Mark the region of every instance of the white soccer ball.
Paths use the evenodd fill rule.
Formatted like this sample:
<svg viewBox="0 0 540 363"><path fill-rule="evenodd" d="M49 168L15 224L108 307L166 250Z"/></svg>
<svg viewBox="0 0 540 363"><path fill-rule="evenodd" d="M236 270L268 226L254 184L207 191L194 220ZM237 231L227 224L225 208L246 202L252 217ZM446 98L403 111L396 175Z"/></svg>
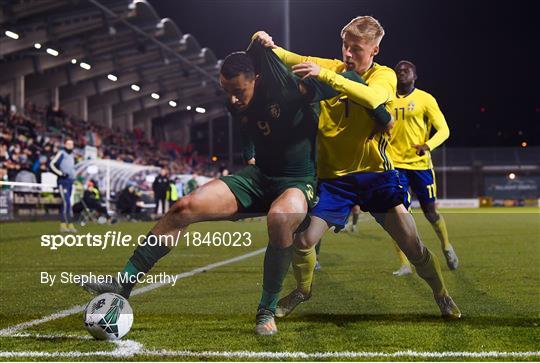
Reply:
<svg viewBox="0 0 540 363"><path fill-rule="evenodd" d="M84 324L89 333L95 338L101 340L116 340L120 339L128 333L131 328L133 321L133 311L128 301L123 297L117 294L111 293L106 293L98 296L91 300L86 306L84 310Z"/></svg>

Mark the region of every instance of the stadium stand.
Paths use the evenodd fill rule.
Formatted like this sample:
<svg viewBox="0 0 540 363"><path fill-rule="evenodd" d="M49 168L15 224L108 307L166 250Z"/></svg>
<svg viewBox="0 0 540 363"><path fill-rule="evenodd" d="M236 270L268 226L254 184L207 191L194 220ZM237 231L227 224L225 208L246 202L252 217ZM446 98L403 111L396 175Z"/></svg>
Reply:
<svg viewBox="0 0 540 363"><path fill-rule="evenodd" d="M216 176L219 169L193 151L188 138L183 139L182 145L167 140L159 143L152 139L152 118L202 105L207 111L205 115L193 111L179 114L179 128L186 128L190 124L225 115L223 97L215 81L220 64L210 49L200 47L193 35L182 33L174 22L166 18L161 20L147 0L112 0L96 2L26 0L9 2L0 8L0 22L13 36L0 38L1 57L0 62L0 124L2 131L0 142L0 173L3 179L13 181L22 169L31 170L39 183L41 172L45 171L48 159L56 152L65 136L74 138L79 159L83 157L83 149L87 144L98 148L98 157L144 165L166 166L174 173L198 173Z"/></svg>

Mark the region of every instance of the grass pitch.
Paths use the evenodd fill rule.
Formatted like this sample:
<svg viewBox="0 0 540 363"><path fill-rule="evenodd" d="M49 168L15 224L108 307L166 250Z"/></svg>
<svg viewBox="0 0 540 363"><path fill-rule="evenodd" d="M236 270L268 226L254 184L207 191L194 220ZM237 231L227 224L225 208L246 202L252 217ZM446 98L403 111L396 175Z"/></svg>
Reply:
<svg viewBox="0 0 540 363"><path fill-rule="evenodd" d="M292 316L277 321L279 332L275 337L258 337L253 334L254 316L261 290L263 253L181 279L175 286L165 286L131 298L135 321L131 332L125 337L126 355L113 355L114 360L303 360L470 360L540 360L540 220L539 209L511 209L443 210L451 240L460 258L460 268L452 273L446 268L436 235L421 213L414 213L422 239L441 260L448 289L463 313L461 321L449 322L441 320L428 286L415 275L397 278L391 274L399 264L390 240L376 223L367 217L359 222L359 233L330 233L324 237L320 259L322 269L316 273L313 299L299 307ZM90 296L77 285L57 283L51 287L40 283L40 272L113 273L122 268L133 248L113 247L103 250L93 247L66 247L53 251L40 245L41 234L57 234L58 224L50 221L0 224L0 358L7 360L109 360L108 353L122 348L116 344L87 339L81 312L14 331L5 331L10 327L47 316L90 300ZM187 247L183 243L158 264L152 273L177 274L259 250L265 246L267 239L265 221L203 223L190 227L191 232L252 232L253 244L249 247ZM387 356L383 355L408 350L419 352L537 352L523 357L501 356ZM103 234L110 229L135 235L146 234L152 223L121 223L113 226L90 225L80 229L79 233ZM324 356L256 355L257 352L275 352L334 353ZM343 352L382 352L381 356L345 356ZM290 272L283 292L288 293L295 283ZM240 356L238 351L247 351L247 356Z"/></svg>

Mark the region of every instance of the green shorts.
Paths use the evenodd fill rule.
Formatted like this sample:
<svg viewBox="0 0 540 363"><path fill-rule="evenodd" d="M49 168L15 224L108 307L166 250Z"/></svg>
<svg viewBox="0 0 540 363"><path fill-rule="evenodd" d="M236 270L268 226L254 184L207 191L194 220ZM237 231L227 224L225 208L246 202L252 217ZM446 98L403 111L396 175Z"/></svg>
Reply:
<svg viewBox="0 0 540 363"><path fill-rule="evenodd" d="M220 178L228 186L240 203L248 213L267 213L273 201L283 193L286 189L293 188L297 188L302 191L306 199L309 210L316 204L316 180L315 176L298 177L272 177L265 175L256 165L250 165L241 170L236 174L228 176L224 176Z"/></svg>

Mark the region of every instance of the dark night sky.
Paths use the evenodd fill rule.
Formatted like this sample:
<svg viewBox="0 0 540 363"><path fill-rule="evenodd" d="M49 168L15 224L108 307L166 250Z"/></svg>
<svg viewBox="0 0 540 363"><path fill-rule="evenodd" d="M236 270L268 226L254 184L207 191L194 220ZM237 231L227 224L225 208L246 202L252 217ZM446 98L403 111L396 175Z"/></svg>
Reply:
<svg viewBox="0 0 540 363"><path fill-rule="evenodd" d="M530 145L540 145L540 100L538 66L539 27L534 23L532 2L520 1L507 2L510 6L493 5L494 1L461 0L444 2L429 0L400 1L396 0L324 1L291 0L290 10L291 24L291 50L301 54L335 58L341 58L340 28L357 15L372 15L381 22L386 32L376 62L393 67L401 59L411 60L417 65L418 75L417 87L434 94L447 118L452 134L447 146L519 146L523 140ZM203 47L210 47L219 59L233 51L245 49L252 34L258 30L267 30L278 44L283 45L283 1L213 0L195 1L149 0L160 16L172 18L183 33L192 33Z"/></svg>

